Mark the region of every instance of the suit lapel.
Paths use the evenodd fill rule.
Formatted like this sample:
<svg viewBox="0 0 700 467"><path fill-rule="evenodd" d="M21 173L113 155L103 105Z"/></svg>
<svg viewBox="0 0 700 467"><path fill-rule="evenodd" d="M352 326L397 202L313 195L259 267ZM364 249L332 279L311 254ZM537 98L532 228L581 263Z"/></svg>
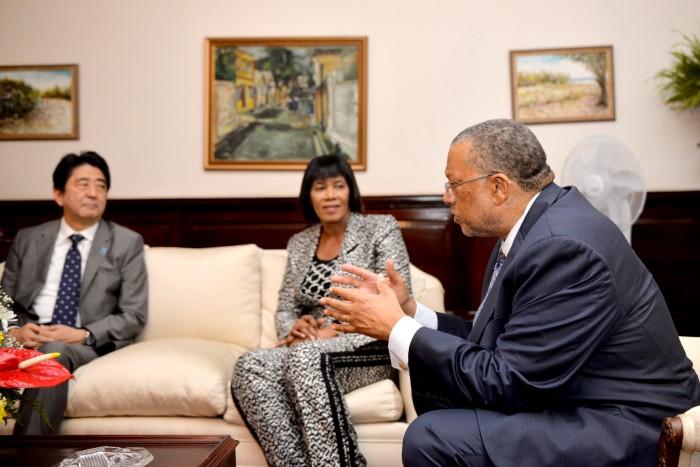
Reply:
<svg viewBox="0 0 700 467"><path fill-rule="evenodd" d="M46 226L35 239L33 244L37 267L33 272L35 276L33 283L38 286L30 292L29 303L32 303L45 284L60 225L60 221L58 220L45 225Z"/></svg>
<svg viewBox="0 0 700 467"><path fill-rule="evenodd" d="M339 264L343 264L348 263L347 256L350 253L356 248L360 241L359 234L363 232L362 228L364 222L363 218L359 215L352 213L348 221L348 224L345 231L339 255Z"/></svg>
<svg viewBox="0 0 700 467"><path fill-rule="evenodd" d="M528 213L522 224L510 250L508 257L515 257L523 241L533 226L541 216L558 198L563 192L562 188L554 183L551 183L543 189Z"/></svg>
<svg viewBox="0 0 700 467"><path fill-rule="evenodd" d="M302 272L297 280L299 285L301 284L305 275L308 270L317 250L321 231L321 224L315 224L309 234L309 241L301 242L299 254L297 256L299 263L299 271Z"/></svg>
<svg viewBox="0 0 700 467"><path fill-rule="evenodd" d="M542 215L556 200L562 192L562 188L551 182L540 194L531 207L520 228L490 292L485 300L477 322L473 323L473 327L468 337L468 341L478 343L482 336L486 325L491 319L494 313L501 282L506 275L509 265L514 261L525 238L533 226ZM489 272L485 278L485 282L482 289L482 294L486 293L496 259L503 240L499 239L490 257L487 270Z"/></svg>
<svg viewBox="0 0 700 467"><path fill-rule="evenodd" d="M95 237L88 255L87 261L81 284L81 298L84 296L95 276L102 262L112 246L112 238L110 226L106 221L100 220L98 228L95 234Z"/></svg>
<svg viewBox="0 0 700 467"><path fill-rule="evenodd" d="M60 225L60 221L57 221L47 225L47 226L36 239L35 245L37 257L37 267L36 272L41 279L40 282L44 282L47 275L58 233Z"/></svg>
<svg viewBox="0 0 700 467"><path fill-rule="evenodd" d="M499 239L493 249L486 269L487 273L484 278L484 283L482 287L482 302L481 309L478 320L474 323L467 340L478 343L484 330L486 323L491 319L495 306L495 298L502 274L508 263L511 255L508 255L488 295L484 299L484 296L487 292L497 257L502 245L503 240Z"/></svg>

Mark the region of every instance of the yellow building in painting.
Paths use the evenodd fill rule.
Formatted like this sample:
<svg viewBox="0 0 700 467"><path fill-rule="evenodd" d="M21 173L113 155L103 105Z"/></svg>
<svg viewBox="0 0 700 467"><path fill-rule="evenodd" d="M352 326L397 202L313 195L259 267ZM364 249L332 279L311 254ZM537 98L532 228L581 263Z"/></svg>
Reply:
<svg viewBox="0 0 700 467"><path fill-rule="evenodd" d="M325 129L329 123L328 78L331 74L340 68L341 62L341 52L337 49L318 50L313 54L312 61L314 69L314 78L317 84L316 92L314 98L314 107L316 110L314 117L315 122L320 128Z"/></svg>
<svg viewBox="0 0 700 467"><path fill-rule="evenodd" d="M239 112L252 111L255 107L254 91L255 87L254 73L255 69L255 60L252 55L237 48L235 49L236 59L236 78L235 82L236 90L236 110Z"/></svg>

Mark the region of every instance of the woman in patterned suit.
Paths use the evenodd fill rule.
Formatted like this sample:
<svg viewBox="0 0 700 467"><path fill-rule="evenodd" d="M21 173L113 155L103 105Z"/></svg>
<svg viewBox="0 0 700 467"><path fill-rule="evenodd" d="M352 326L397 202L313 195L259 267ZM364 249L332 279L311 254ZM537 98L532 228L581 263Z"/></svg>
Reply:
<svg viewBox="0 0 700 467"><path fill-rule="evenodd" d="M304 174L299 199L302 214L313 226L293 236L287 246L288 258L276 316L276 326L279 343L273 348L252 350L241 356L235 364L232 382L232 395L241 414L262 448L270 466L364 466L367 462L358 449L357 438L343 398L345 393L392 376L386 345L359 334L338 334L328 325L335 321L325 316L319 299L326 295L332 274L344 274L339 266L346 263L383 273L390 258L406 284L410 284L409 259L397 221L392 215L363 215L360 194L351 168L343 158L334 155L318 156L310 162Z"/></svg>

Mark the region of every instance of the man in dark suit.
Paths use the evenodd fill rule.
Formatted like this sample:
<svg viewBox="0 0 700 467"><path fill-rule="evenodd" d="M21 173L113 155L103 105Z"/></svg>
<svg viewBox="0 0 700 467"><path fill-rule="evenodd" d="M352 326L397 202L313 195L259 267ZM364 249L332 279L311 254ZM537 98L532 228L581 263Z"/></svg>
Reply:
<svg viewBox="0 0 700 467"><path fill-rule="evenodd" d="M535 466L569 466L654 465L661 420L700 404L700 383L681 345L660 290L619 229L589 203L574 187L558 187L539 142L526 126L506 119L483 122L460 133L450 147L445 173L448 180L444 198L465 235L499 237L491 257L482 295L483 299L473 323L449 314L436 314L410 299L389 263L385 280L357 268L345 267L362 279L332 278L338 283L357 286L360 290L335 287L330 290L347 301L325 299L328 314L348 323L335 325L336 329L388 340L394 366L410 372L414 401L419 417L408 426L403 445L404 465Z"/></svg>
<svg viewBox="0 0 700 467"><path fill-rule="evenodd" d="M1 284L6 293L14 299L19 326L9 329L9 334L25 347L46 353L59 352L58 361L72 372L99 356L129 344L143 328L147 318L148 284L143 252L144 242L140 235L117 224L102 219L110 186L110 173L106 161L95 152L85 152L80 155L69 154L62 158L53 174L53 192L56 203L63 208L63 218L21 230L16 235L7 259ZM55 387L25 390L25 396L40 403L48 416L49 425L26 403L20 409L20 416L15 426L14 434L48 434L57 431L67 407L68 382ZM72 298L70 280L75 282Z"/></svg>

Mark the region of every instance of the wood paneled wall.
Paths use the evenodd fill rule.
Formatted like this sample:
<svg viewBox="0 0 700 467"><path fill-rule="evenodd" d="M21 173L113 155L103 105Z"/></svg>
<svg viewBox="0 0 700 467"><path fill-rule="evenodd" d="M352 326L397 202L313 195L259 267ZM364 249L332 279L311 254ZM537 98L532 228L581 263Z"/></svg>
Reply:
<svg viewBox="0 0 700 467"><path fill-rule="evenodd" d="M142 234L147 244L153 246L204 247L254 243L264 248L284 248L289 237L306 227L293 198L236 198L232 199L164 199L110 200L105 217L131 228ZM440 196L382 196L364 198L366 213L391 213L399 220L412 263L440 279L446 290L446 309L463 316L478 307L485 266L495 240L487 238L466 238L453 222L448 207L443 204ZM633 228L632 243L634 249L653 274L664 293L679 333L686 335L700 335L700 323L696 315L698 301L693 291L700 281L700 192L665 192L649 194L644 212ZM62 213L52 201L0 201L0 262L5 259L12 240L18 229L58 217Z"/></svg>

